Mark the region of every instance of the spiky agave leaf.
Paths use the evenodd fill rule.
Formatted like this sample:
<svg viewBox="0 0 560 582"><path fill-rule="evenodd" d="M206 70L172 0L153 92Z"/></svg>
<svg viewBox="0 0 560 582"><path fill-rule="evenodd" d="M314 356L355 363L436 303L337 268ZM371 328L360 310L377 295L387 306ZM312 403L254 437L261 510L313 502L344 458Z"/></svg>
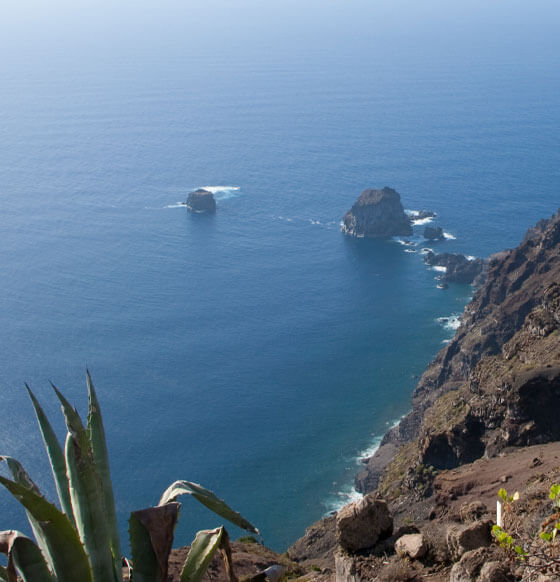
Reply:
<svg viewBox="0 0 560 582"><path fill-rule="evenodd" d="M19 461L11 457L5 456L0 456L0 461L6 462L14 481L27 488L37 494L42 495L38 487L29 476ZM30 512L26 510L27 517L36 540L48 563L52 570L53 567L52 561L49 553L47 543L39 524L31 514Z"/></svg>
<svg viewBox="0 0 560 582"><path fill-rule="evenodd" d="M94 582L106 582L117 580L111 549L111 543L108 525L106 519L106 511L102 486L100 476L96 469L88 435L77 412L53 384L54 390L61 403L68 431L66 440L65 455L70 488L70 496L77 529L83 543L91 564L93 578Z"/></svg>
<svg viewBox="0 0 560 582"><path fill-rule="evenodd" d="M54 582L52 575L47 566L40 550L32 540L15 530L0 532L0 551L4 553L8 556L9 564L6 570L7 580L13 578L15 582L14 571L14 567L21 575L24 582Z"/></svg>
<svg viewBox="0 0 560 582"><path fill-rule="evenodd" d="M69 518L72 523L75 523L70 497L68 479L65 460L63 450L53 429L47 417L35 396L27 384L25 384L35 411L36 416L45 446L53 475L57 492L62 510Z"/></svg>
<svg viewBox="0 0 560 582"><path fill-rule="evenodd" d="M119 582L122 578L121 556L120 543L113 490L105 434L99 403L89 371L87 369L86 374L88 393L89 405L87 429L95 465L100 476L105 508L105 513L110 536L114 567L116 578Z"/></svg>
<svg viewBox="0 0 560 582"><path fill-rule="evenodd" d="M183 567L180 578L180 582L199 582L204 575L212 559L216 552L220 547L224 529L222 525L221 527L211 530L203 530L198 532L192 544Z"/></svg>
<svg viewBox="0 0 560 582"><path fill-rule="evenodd" d="M0 482L30 513L39 525L44 536L53 565L54 570L57 574L57 582L93 582L90 565L86 554L76 531L66 515L40 495L22 485L0 475Z"/></svg>
<svg viewBox="0 0 560 582"><path fill-rule="evenodd" d="M223 500L219 498L211 491L198 484L186 481L176 481L164 492L160 500L159 505L173 501L179 496L185 494L191 495L201 503L218 515L229 521L235 525L250 532L260 535L259 530L248 521L239 513L230 508Z"/></svg>
<svg viewBox="0 0 560 582"><path fill-rule="evenodd" d="M168 561L172 546L174 531L178 520L180 504L171 502L166 504L137 511L131 513L129 524L130 543L132 555L134 582L167 582Z"/></svg>

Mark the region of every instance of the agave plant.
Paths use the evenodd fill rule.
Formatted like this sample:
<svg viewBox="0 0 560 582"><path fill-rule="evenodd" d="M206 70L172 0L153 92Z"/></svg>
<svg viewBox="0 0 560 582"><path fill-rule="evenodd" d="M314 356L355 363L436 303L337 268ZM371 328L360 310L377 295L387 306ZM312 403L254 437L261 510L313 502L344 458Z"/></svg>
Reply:
<svg viewBox="0 0 560 582"><path fill-rule="evenodd" d="M131 578L136 582L166 582L174 530L178 520L180 505L175 499L187 493L218 515L245 530L260 535L255 527L210 491L199 485L188 481L176 481L164 492L157 506L131 512L129 528L132 563L121 555L120 544L104 429L97 396L88 371L87 386L89 398L89 411L85 427L77 412L53 384L53 388L61 404L67 429L65 446L63 450L43 410L31 390L27 387L36 415L51 466L61 509L45 498L19 462L11 457L0 457L6 464L13 479L0 476L0 482L25 508L36 542L16 530L0 531L0 551L8 555L7 567L0 566L0 581L16 582L18 573L25 582L122 582L123 561L128 565ZM215 553L220 549L230 581L237 581L233 572L227 531L222 527L198 532L192 544L181 573L181 582L195 582L201 579Z"/></svg>

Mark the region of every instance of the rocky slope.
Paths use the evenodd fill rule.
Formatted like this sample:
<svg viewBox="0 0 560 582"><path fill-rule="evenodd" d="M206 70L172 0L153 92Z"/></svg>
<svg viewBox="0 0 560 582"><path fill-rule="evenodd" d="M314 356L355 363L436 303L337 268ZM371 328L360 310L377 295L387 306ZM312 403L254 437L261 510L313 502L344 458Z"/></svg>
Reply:
<svg viewBox="0 0 560 582"><path fill-rule="evenodd" d="M413 232L410 219L405 213L398 192L388 187L378 190L366 189L358 198L352 207L343 218L342 232L348 235L359 237L380 238L386 238L397 235L409 236Z"/></svg>
<svg viewBox="0 0 560 582"><path fill-rule="evenodd" d="M320 559L326 574L334 569L337 582L359 582L363 580L448 580L455 582L497 582L503 580L560 580L559 564L544 565L538 534L560 515L542 521L556 511L547 496L551 485L560 481L560 425L558 407L560 400L560 212L531 229L518 247L489 257L486 280L466 309L456 335L428 367L414 391L411 412L383 438L382 445L356 478L356 486L371 499L384 499L394 523L392 532L371 546L357 551L344 547L339 516L317 523L290 551L291 558L304 564ZM516 508L508 513L506 524L533 554L523 563L493 541L489 531L495 519L496 493L502 487L519 489L522 497Z"/></svg>

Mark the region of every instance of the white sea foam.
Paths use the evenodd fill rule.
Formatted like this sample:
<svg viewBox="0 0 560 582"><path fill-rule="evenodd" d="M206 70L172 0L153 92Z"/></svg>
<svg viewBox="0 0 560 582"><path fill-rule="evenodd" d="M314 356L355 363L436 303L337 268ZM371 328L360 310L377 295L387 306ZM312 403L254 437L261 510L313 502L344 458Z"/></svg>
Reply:
<svg viewBox="0 0 560 582"><path fill-rule="evenodd" d="M461 323L460 314L451 314L453 315L440 317L436 318L436 321L441 325L448 331L456 331L460 327Z"/></svg>
<svg viewBox="0 0 560 582"><path fill-rule="evenodd" d="M217 201L225 200L231 198L237 197L239 195L240 187L236 186L205 186L201 188L212 193Z"/></svg>
<svg viewBox="0 0 560 582"><path fill-rule="evenodd" d="M404 238L403 238L399 236L395 236L391 238L395 242L401 245L410 247L417 246L421 240L423 240L421 237L417 236L412 236Z"/></svg>
<svg viewBox="0 0 560 582"><path fill-rule="evenodd" d="M424 225L432 222L434 218L435 217L424 217L426 218L417 219L413 219L412 221L412 225L416 226L420 225Z"/></svg>
<svg viewBox="0 0 560 582"><path fill-rule="evenodd" d="M352 484L347 484L333 495L327 499L324 505L327 509L326 516L334 511L338 511L347 504L361 499L364 496L356 490ZM365 460L373 456L380 446L383 436L375 436L368 447L360 452L355 459L356 463L361 465ZM386 422L387 431L397 426L405 415L396 419Z"/></svg>
<svg viewBox="0 0 560 582"><path fill-rule="evenodd" d="M177 203L165 206L165 208L187 208L186 204L181 202L177 202Z"/></svg>
<svg viewBox="0 0 560 582"><path fill-rule="evenodd" d="M447 240L456 240L456 237L450 233L446 232L444 232L443 235Z"/></svg>
<svg viewBox="0 0 560 582"><path fill-rule="evenodd" d="M471 255L467 255L465 256L467 260L472 261L476 260L477 257Z"/></svg>
<svg viewBox="0 0 560 582"><path fill-rule="evenodd" d="M447 267L443 266L435 265L431 267L434 271L445 273L446 273L447 269Z"/></svg>
<svg viewBox="0 0 560 582"><path fill-rule="evenodd" d="M435 216L431 216L423 218L418 218L420 211L418 210L405 209L405 212L411 221L414 226L420 225L424 225L432 222Z"/></svg>
<svg viewBox="0 0 560 582"><path fill-rule="evenodd" d="M327 509L326 514L327 516L333 512L337 512L342 509L345 505L359 500L363 498L363 495L355 489L352 485L348 485L341 490L337 492L335 497L331 498L324 504Z"/></svg>
<svg viewBox="0 0 560 582"><path fill-rule="evenodd" d="M359 453L356 459L357 464L361 464L363 460L367 459L374 455L377 450L378 450L381 443L382 437L380 436L376 436L368 447Z"/></svg>
<svg viewBox="0 0 560 582"><path fill-rule="evenodd" d="M418 252L414 249L407 248L406 250L405 248L405 252L408 253L414 253Z"/></svg>
<svg viewBox="0 0 560 582"><path fill-rule="evenodd" d="M426 247L425 247L421 249L420 254L425 255L429 253L429 252L433 252L433 249Z"/></svg>

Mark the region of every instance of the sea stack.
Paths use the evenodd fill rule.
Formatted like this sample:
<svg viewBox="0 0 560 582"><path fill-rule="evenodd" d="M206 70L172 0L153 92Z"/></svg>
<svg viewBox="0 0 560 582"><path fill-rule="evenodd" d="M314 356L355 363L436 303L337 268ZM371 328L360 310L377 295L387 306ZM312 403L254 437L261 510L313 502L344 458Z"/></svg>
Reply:
<svg viewBox="0 0 560 582"><path fill-rule="evenodd" d="M426 226L423 235L425 239L432 240L444 240L445 238L443 229L439 226Z"/></svg>
<svg viewBox="0 0 560 582"><path fill-rule="evenodd" d="M405 213L398 192L391 188L385 187L380 190L368 189L363 191L352 207L343 218L342 233L358 237L379 238L388 238L395 235L408 236L413 232L410 220Z"/></svg>
<svg viewBox="0 0 560 582"><path fill-rule="evenodd" d="M193 212L199 212L214 213L216 210L216 203L212 192L201 188L189 193L186 204L189 210Z"/></svg>

